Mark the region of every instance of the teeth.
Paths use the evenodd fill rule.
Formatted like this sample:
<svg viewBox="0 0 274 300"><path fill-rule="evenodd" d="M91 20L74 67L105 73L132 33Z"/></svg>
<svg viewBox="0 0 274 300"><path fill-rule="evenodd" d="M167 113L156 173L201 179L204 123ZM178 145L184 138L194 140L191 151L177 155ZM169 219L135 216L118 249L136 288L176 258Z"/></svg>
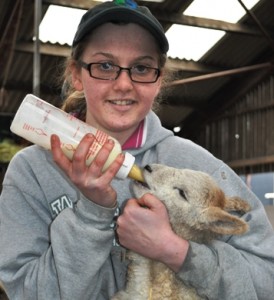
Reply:
<svg viewBox="0 0 274 300"><path fill-rule="evenodd" d="M117 100L115 101L109 101L112 103L116 105L123 105L121 106L126 105L124 106L129 105L130 105L134 103L134 101L130 100Z"/></svg>

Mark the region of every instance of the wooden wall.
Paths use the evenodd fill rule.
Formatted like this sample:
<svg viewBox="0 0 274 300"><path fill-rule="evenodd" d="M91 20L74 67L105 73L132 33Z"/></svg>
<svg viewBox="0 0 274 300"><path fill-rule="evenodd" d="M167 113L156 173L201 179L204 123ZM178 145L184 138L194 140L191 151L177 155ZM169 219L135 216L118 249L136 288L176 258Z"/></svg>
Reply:
<svg viewBox="0 0 274 300"><path fill-rule="evenodd" d="M213 154L227 163L239 174L274 171L274 76L268 79L247 95L240 101L231 107L221 116L216 116L216 119L207 125L198 138L198 143L213 153Z"/></svg>

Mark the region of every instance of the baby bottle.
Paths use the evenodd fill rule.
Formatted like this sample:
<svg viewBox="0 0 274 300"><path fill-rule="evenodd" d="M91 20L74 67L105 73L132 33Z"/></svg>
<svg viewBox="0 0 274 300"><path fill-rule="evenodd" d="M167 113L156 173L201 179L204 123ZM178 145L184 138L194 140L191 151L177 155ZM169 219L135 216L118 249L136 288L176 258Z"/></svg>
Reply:
<svg viewBox="0 0 274 300"><path fill-rule="evenodd" d="M10 128L12 132L31 142L47 149L51 149L50 142L50 138L53 133L59 136L62 150L69 159L72 159L74 153L80 141L86 133L91 133L95 136L95 140L91 146L86 162L88 166L93 160L102 146L108 139L112 139L114 142L114 146L103 168L104 172L109 166L122 151L120 143L115 139L109 136L104 132L90 126L84 122L29 93L24 99L15 115ZM130 153L126 152L123 164L116 175L117 178L124 179L127 177L140 181L144 181L140 168L134 164L135 158Z"/></svg>

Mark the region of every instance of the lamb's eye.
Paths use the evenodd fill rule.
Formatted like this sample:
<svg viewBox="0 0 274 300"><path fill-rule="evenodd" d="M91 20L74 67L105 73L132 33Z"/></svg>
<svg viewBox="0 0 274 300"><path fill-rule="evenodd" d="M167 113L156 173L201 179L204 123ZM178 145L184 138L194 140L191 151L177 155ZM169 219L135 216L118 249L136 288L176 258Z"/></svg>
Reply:
<svg viewBox="0 0 274 300"><path fill-rule="evenodd" d="M182 198L185 198L183 199L187 201L187 198L184 190L177 187L174 187L174 189L178 190L179 193Z"/></svg>

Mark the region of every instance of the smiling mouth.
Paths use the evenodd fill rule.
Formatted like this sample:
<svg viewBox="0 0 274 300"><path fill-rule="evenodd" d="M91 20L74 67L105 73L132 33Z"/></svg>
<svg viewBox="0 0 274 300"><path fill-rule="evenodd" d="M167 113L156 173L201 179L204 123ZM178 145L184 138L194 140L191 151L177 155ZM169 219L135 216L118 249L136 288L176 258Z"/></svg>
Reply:
<svg viewBox="0 0 274 300"><path fill-rule="evenodd" d="M133 105L135 102L132 100L109 100L108 102L115 105L124 106Z"/></svg>

